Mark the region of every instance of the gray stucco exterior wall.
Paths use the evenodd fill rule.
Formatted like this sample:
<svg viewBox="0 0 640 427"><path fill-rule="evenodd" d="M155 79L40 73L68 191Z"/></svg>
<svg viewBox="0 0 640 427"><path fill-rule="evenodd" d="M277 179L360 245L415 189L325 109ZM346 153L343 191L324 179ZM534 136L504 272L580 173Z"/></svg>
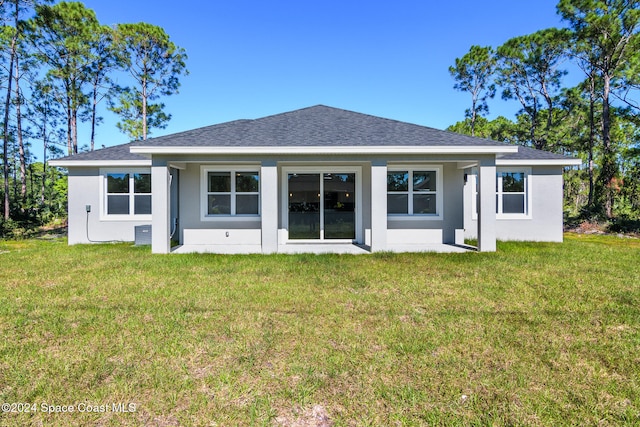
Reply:
<svg viewBox="0 0 640 427"><path fill-rule="evenodd" d="M68 179L68 244L120 241L134 241L135 235L135 225L151 225L151 220L127 220L104 219L102 210L104 204L101 199L103 195L102 189L103 183L99 168L69 168ZM91 212L86 212L86 205L91 205Z"/></svg>
<svg viewBox="0 0 640 427"><path fill-rule="evenodd" d="M524 219L505 219L498 216L496 222L496 236L498 240L563 242L563 179L561 166L532 166L530 175L531 183L531 195L530 218ZM472 205L474 179L472 179L473 174L468 170L468 178L464 188L464 218L465 238L477 238L477 219L473 218Z"/></svg>

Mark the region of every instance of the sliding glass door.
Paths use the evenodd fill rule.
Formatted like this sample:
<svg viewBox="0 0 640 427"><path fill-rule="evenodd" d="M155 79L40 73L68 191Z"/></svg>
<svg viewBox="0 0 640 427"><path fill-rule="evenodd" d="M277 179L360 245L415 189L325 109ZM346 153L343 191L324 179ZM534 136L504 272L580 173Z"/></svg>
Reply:
<svg viewBox="0 0 640 427"><path fill-rule="evenodd" d="M355 194L356 188L355 173L288 173L288 203L289 239L347 239L352 240L356 238Z"/></svg>

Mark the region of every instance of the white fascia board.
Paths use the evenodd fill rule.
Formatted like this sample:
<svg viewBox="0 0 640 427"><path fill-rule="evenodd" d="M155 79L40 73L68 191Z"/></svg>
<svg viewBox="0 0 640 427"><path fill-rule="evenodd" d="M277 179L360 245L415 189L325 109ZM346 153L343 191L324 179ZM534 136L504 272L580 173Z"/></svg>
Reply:
<svg viewBox="0 0 640 427"><path fill-rule="evenodd" d="M186 146L182 147L136 146L130 148L131 153L138 154L224 154L243 154L247 155L266 154L391 154L500 154L515 153L519 150L517 146L392 146L379 147L365 146L360 147L348 146L313 147L309 146L301 147L202 147Z"/></svg>
<svg viewBox="0 0 640 427"><path fill-rule="evenodd" d="M137 167L142 166L147 167L152 165L151 160L79 160L72 160L51 160L47 163L51 166L68 168L69 167Z"/></svg>
<svg viewBox="0 0 640 427"><path fill-rule="evenodd" d="M565 159L536 159L538 160L531 159L527 160L523 159L515 159L511 160L507 159L496 159L496 165L499 166L564 166L578 166L582 164L582 160L578 159L570 158Z"/></svg>

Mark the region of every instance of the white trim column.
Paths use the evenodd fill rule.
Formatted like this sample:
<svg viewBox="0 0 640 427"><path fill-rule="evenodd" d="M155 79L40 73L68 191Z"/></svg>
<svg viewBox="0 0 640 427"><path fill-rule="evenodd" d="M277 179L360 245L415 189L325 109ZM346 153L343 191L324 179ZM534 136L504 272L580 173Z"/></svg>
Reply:
<svg viewBox="0 0 640 427"><path fill-rule="evenodd" d="M151 168L152 206L152 253L161 254L165 254L170 252L170 199L169 170L166 161L154 161Z"/></svg>
<svg viewBox="0 0 640 427"><path fill-rule="evenodd" d="M277 162L274 160L266 160L261 163L260 178L261 182L260 187L261 215L261 234L262 254L276 253L278 250L278 187Z"/></svg>
<svg viewBox="0 0 640 427"><path fill-rule="evenodd" d="M496 174L495 157L490 158L481 159L478 166L478 194L479 200L477 225L478 249L481 252L496 252Z"/></svg>
<svg viewBox="0 0 640 427"><path fill-rule="evenodd" d="M383 160L371 161L371 252L387 251L387 162Z"/></svg>

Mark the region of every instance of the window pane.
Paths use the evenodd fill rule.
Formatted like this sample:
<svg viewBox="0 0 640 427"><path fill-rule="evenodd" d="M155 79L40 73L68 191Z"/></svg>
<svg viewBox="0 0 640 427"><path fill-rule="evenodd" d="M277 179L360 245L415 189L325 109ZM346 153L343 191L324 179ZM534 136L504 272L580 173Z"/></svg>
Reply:
<svg viewBox="0 0 640 427"><path fill-rule="evenodd" d="M236 214L258 214L259 195L238 195L236 199Z"/></svg>
<svg viewBox="0 0 640 427"><path fill-rule="evenodd" d="M408 194L387 194L387 210L389 214L408 214Z"/></svg>
<svg viewBox="0 0 640 427"><path fill-rule="evenodd" d="M151 214L151 209L152 199L151 195L134 195L134 202L135 203L134 210L134 215L146 215Z"/></svg>
<svg viewBox="0 0 640 427"><path fill-rule="evenodd" d="M107 176L107 193L129 193L129 173L108 173Z"/></svg>
<svg viewBox="0 0 640 427"><path fill-rule="evenodd" d="M129 195L109 195L107 198L107 214L122 215L129 215Z"/></svg>
<svg viewBox="0 0 640 427"><path fill-rule="evenodd" d="M516 213L525 214L525 205L524 201L525 199L524 194L503 194L503 208L502 212L506 214L509 213Z"/></svg>
<svg viewBox="0 0 640 427"><path fill-rule="evenodd" d="M502 182L503 192L525 192L524 183L525 179L524 177L524 173L520 172L502 172Z"/></svg>
<svg viewBox="0 0 640 427"><path fill-rule="evenodd" d="M404 171L400 172L388 172L387 177L387 191L408 191L408 172Z"/></svg>
<svg viewBox="0 0 640 427"><path fill-rule="evenodd" d="M236 192L259 192L259 177L258 172L237 172L236 175Z"/></svg>
<svg viewBox="0 0 640 427"><path fill-rule="evenodd" d="M436 203L436 195L432 194L415 194L413 197L413 214L437 214Z"/></svg>
<svg viewBox="0 0 640 427"><path fill-rule="evenodd" d="M231 192L231 181L230 172L208 172L208 192Z"/></svg>
<svg viewBox="0 0 640 427"><path fill-rule="evenodd" d="M151 175L146 173L145 174L137 173L134 176L134 193L151 193Z"/></svg>
<svg viewBox="0 0 640 427"><path fill-rule="evenodd" d="M208 211L207 211L209 215L228 215L231 213L230 204L230 195L209 195L208 198Z"/></svg>
<svg viewBox="0 0 640 427"><path fill-rule="evenodd" d="M413 178L413 187L414 191L436 191L436 171L414 171Z"/></svg>

